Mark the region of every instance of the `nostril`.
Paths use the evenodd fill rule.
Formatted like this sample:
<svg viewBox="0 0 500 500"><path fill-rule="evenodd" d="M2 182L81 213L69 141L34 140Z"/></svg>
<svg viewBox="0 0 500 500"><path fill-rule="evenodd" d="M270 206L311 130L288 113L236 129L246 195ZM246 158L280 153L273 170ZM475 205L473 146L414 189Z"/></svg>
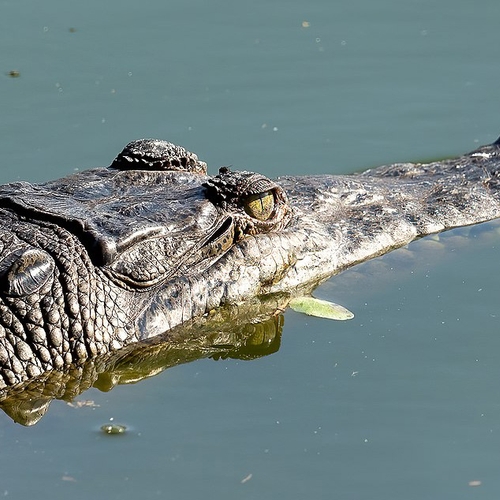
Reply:
<svg viewBox="0 0 500 500"><path fill-rule="evenodd" d="M55 265L53 260L48 253L39 249L19 249L6 256L0 263L0 288L8 295L19 297L31 294L39 290L53 275Z"/></svg>

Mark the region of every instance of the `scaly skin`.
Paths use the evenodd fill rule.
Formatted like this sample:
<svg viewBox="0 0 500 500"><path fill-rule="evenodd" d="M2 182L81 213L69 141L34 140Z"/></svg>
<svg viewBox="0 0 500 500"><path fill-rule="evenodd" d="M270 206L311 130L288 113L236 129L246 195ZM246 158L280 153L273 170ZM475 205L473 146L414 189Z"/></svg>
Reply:
<svg viewBox="0 0 500 500"><path fill-rule="evenodd" d="M221 171L217 177L206 176L204 163L183 149L161 141L142 140L127 146L110 168L92 170L43 184L16 183L0 186L0 388L14 385L52 370L64 371L85 360L120 349L129 344L165 333L222 305L239 303L255 297L278 292L289 296L309 290L328 277L352 265L404 245L423 235L500 217L500 200L498 174L500 151L498 142L455 160L426 164L396 164L349 176L327 176L283 177L274 182L257 173Z"/></svg>
<svg viewBox="0 0 500 500"><path fill-rule="evenodd" d="M62 369L74 362L119 348L124 342L134 340L134 332L126 331L127 315L120 305L132 293L118 288L107 280L99 268L93 266L84 247L68 231L53 224L40 222L35 224L14 218L14 214L5 212L1 221L9 220L12 231L0 233L0 251L3 256L13 248L39 248L54 258L55 265L50 277L41 288L29 294L20 296L11 293L3 294L0 306L0 352L1 374L5 383L9 385L53 369Z"/></svg>

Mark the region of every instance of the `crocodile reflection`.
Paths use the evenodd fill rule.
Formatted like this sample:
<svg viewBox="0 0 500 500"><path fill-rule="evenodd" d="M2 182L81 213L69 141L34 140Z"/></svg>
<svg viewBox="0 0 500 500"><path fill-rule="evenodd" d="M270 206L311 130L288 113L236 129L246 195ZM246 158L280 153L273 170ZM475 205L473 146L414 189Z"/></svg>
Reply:
<svg viewBox="0 0 500 500"><path fill-rule="evenodd" d="M157 337L141 343L132 345L114 354L98 357L80 365L71 367L65 372L54 370L20 385L5 390L0 393L0 408L15 422L25 426L35 425L47 412L51 402L55 399L70 402L90 388L95 388L106 393L118 385L133 384L157 375L170 368L204 358L210 358L217 361L227 359L251 360L273 354L279 350L284 322L282 311L286 304L286 298L268 297L235 307L223 308L214 312L210 318L205 318L170 331L167 337ZM187 328L190 334L185 336Z"/></svg>

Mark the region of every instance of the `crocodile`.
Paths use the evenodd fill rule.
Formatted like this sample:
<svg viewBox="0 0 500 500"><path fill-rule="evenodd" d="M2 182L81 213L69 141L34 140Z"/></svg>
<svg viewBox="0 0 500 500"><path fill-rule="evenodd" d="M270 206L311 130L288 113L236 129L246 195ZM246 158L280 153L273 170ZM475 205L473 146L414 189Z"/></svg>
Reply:
<svg viewBox="0 0 500 500"><path fill-rule="evenodd" d="M144 139L129 143L108 167L87 170L45 183L14 182L0 186L0 389L12 387L53 371L61 372L151 338L190 335L182 326L208 316L222 306L240 305L257 297L293 297L310 293L319 283L353 265L405 245L421 236L500 217L500 140L457 158L427 163L397 163L349 175L283 176L273 180L259 173L220 168L218 174L209 176L206 164L184 148L162 140Z"/></svg>

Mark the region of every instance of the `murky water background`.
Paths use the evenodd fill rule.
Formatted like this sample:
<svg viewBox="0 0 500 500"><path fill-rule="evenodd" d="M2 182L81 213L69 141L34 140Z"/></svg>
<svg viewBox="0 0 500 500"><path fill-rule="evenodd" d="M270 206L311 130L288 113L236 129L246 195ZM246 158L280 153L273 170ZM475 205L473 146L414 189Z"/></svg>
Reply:
<svg viewBox="0 0 500 500"><path fill-rule="evenodd" d="M254 361L204 360L174 368L146 381L103 393L93 388L78 399L93 401L94 407L75 408L57 400L38 425L26 429L0 414L0 493L11 498L201 498L428 499L497 498L500 490L500 363L498 255L500 237L491 223L471 233L459 230L436 241L423 240L399 252L358 267L322 285L315 295L343 304L357 314L351 322L336 323L287 312L280 352ZM496 139L500 133L498 87L500 68L498 57L500 4L496 0L462 1L328 0L255 2L67 1L0 0L0 181L50 179L81 169L108 164L127 141L142 137L158 137L177 142L198 153L215 171L219 164L258 170L265 174L347 172L397 160L420 160L456 155ZM127 424L129 433L106 437L98 428L109 421Z"/></svg>

